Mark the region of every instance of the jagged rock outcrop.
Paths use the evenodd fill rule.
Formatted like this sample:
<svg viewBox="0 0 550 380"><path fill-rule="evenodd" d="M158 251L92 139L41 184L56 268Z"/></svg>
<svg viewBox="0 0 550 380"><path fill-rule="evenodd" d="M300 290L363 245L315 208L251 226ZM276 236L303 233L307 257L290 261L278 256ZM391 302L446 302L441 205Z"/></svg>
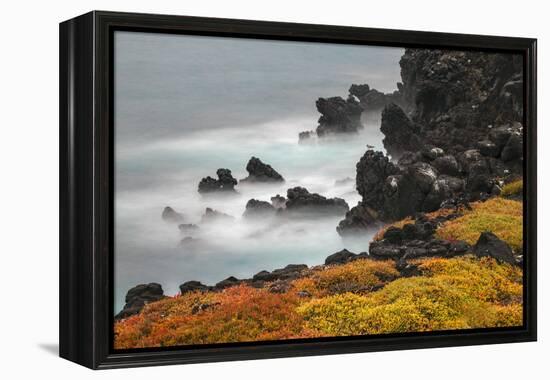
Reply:
<svg viewBox="0 0 550 380"><path fill-rule="evenodd" d="M383 144L389 154L395 157L399 157L404 151L418 151L423 149L425 145L420 136L421 126L410 120L403 110L393 102L386 106L382 112L380 129L384 135Z"/></svg>
<svg viewBox="0 0 550 380"><path fill-rule="evenodd" d="M336 229L341 236L356 235L373 228L377 225L378 217L378 213L361 202L358 205L350 209L346 214L344 219L340 221Z"/></svg>
<svg viewBox="0 0 550 380"><path fill-rule="evenodd" d="M322 116L318 120L319 125L316 130L317 135L321 137L328 134L357 132L362 126L360 120L362 109L356 100L348 98L347 101L340 97L333 97L331 98L319 98L316 102L317 109Z"/></svg>
<svg viewBox="0 0 550 380"><path fill-rule="evenodd" d="M239 181L252 183L256 182L267 183L280 182L284 182L284 178L276 171L269 165L264 163L258 158L252 157L247 164L246 169L249 174L249 176Z"/></svg>
<svg viewBox="0 0 550 380"><path fill-rule="evenodd" d="M357 100L350 96L345 100L340 96L328 98L319 98L316 102L316 106L318 111L321 115L318 121L318 125L315 131L315 136L322 137L336 134L349 133L356 133L363 127L361 123L361 116L363 109ZM306 141L314 135L311 130L299 133L299 138L301 142Z"/></svg>
<svg viewBox="0 0 550 380"><path fill-rule="evenodd" d="M201 180L198 186L199 193L227 192L235 192L234 186L237 185L237 181L232 175L230 169L219 168L216 173L219 179L215 179L209 176L206 177Z"/></svg>
<svg viewBox="0 0 550 380"><path fill-rule="evenodd" d="M511 264L517 264L520 259L515 257L513 251L509 245L491 232L488 231L481 234L473 249L474 253L479 257L489 256L494 258L499 261Z"/></svg>
<svg viewBox="0 0 550 380"><path fill-rule="evenodd" d="M120 320L139 313L146 304L165 298L163 290L161 285L157 283L151 283L147 284L140 284L130 289L127 293L125 299L125 304L122 310L115 316L115 320Z"/></svg>
<svg viewBox="0 0 550 380"><path fill-rule="evenodd" d="M343 264L354 259L360 255L356 254L347 250L348 249L344 249L340 251L330 255L325 259L325 265Z"/></svg>
<svg viewBox="0 0 550 380"><path fill-rule="evenodd" d="M181 223L184 219L184 218L183 214L177 212L172 208L168 206L166 207L165 207L162 213L161 218L165 221L169 223Z"/></svg>
<svg viewBox="0 0 550 380"><path fill-rule="evenodd" d="M512 123L522 122L523 114L522 108L523 102L522 61L520 55L428 49L406 49L400 61L402 84L399 89L402 99L401 105L409 115L412 122L420 127L416 134L426 146L437 146L452 154L458 153L464 150L478 148L478 142L486 140L489 129ZM410 143L396 139L389 139L384 143L387 151L404 151L408 149L401 145ZM386 122L385 130L401 130L403 127L397 118L394 123ZM497 154L490 149L491 154Z"/></svg>
<svg viewBox="0 0 550 380"><path fill-rule="evenodd" d="M427 152L404 156L404 160L400 160L398 165L392 162L383 153L368 150L360 160L357 165L356 189L362 197L362 201L347 213L345 219L340 222L337 228L338 233L343 236L360 233L370 228L378 221L388 222L401 219L419 212L430 212L439 209L445 201L464 194L467 182L461 178L440 173L429 159L439 160L439 166L443 167L445 172L458 172L458 163L456 159L445 158L444 152L436 147ZM481 180L485 177L476 176L475 171L468 166L469 173L473 173L472 181ZM478 175L483 176L483 172Z"/></svg>
<svg viewBox="0 0 550 380"><path fill-rule="evenodd" d="M392 93L383 93L375 89L371 89L368 84L356 85L358 84L352 84L349 90L349 94L356 97L359 101L360 106L366 111L377 111L382 109L389 104L394 103L399 105L405 107L404 101L401 93L399 90L403 84L398 83L398 89Z"/></svg>
<svg viewBox="0 0 550 380"><path fill-rule="evenodd" d="M276 208L272 204L268 202L254 199L251 199L247 202L243 216L247 218L262 218L274 216L276 212Z"/></svg>
<svg viewBox="0 0 550 380"><path fill-rule="evenodd" d="M287 190L287 198L285 210L287 214L293 215L334 215L336 216L345 214L349 209L348 204L342 198L327 198L316 193L311 193L306 189L302 187L296 187Z"/></svg>
<svg viewBox="0 0 550 380"><path fill-rule="evenodd" d="M179 286L180 292L182 295L190 292L199 291L203 292L206 291L211 290L211 287L205 285L198 281L187 281Z"/></svg>
<svg viewBox="0 0 550 380"><path fill-rule="evenodd" d="M371 242L369 246L369 257L376 259L394 259L398 261L399 267L403 270L407 271L409 276L413 273L413 268L407 268L406 260L422 257L453 257L458 255L462 255L470 251L471 247L465 241L449 241L435 238L434 233L438 225L450 219L458 217L458 214L451 214L431 219L427 218L425 214L420 213L415 216L414 222L405 224L402 228L390 226L385 232L381 240Z"/></svg>
<svg viewBox="0 0 550 380"><path fill-rule="evenodd" d="M290 264L285 267L280 269L276 269L271 272L265 270L258 273L253 276L252 281L264 281L266 282L278 280L293 280L299 277L303 271L307 270L308 266L304 264Z"/></svg>

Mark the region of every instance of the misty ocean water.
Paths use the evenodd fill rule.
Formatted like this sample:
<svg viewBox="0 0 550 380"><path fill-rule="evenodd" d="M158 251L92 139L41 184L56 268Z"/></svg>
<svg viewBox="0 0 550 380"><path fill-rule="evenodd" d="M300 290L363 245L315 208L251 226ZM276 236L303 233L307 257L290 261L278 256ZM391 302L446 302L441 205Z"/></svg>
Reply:
<svg viewBox="0 0 550 380"><path fill-rule="evenodd" d="M244 40L233 41L230 52L245 51L247 56L240 61L223 52L227 44L219 38L157 35L127 32L116 36L115 81L115 313L121 309L127 289L142 283L159 282L167 295L177 294L179 284L194 279L212 285L230 276L249 278L261 270L271 270L291 264L319 265L329 255L344 248L357 252L366 251L374 231L352 240L344 240L336 233L336 226L343 217L248 220L242 217L247 201L252 198L267 201L277 194L285 196L288 188L299 186L328 197L341 197L352 207L361 199L355 189L355 165L367 149L367 144L383 151L379 114L362 114L364 128L357 134L299 145L298 132L315 129L319 115L315 109L315 100L321 96L345 96L351 83L368 83L381 90L392 91L399 78L399 49ZM246 165L251 156L256 156L279 172L287 180L282 185L238 184L234 195L200 195L196 189L202 177L215 175L217 168L229 168L236 179L247 177ZM184 215L184 223L199 224L199 230L190 234L180 233L177 224L164 222L160 215L167 205ZM233 221L210 224L200 222L206 206L235 217ZM189 243L180 243L187 236L194 237ZM302 71L306 61L310 66L307 72ZM266 69L266 65L276 67L276 71ZM213 65L211 53L217 58ZM151 51L144 56L143 49Z"/></svg>

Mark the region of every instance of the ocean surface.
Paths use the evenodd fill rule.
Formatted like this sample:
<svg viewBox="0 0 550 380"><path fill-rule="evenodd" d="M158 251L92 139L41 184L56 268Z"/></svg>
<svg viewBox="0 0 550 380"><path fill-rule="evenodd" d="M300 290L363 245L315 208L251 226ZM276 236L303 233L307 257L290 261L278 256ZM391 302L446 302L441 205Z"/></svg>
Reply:
<svg viewBox="0 0 550 380"><path fill-rule="evenodd" d="M360 200L354 183L355 173L355 165L369 145L383 151L379 114L362 114L364 129L357 135L298 144L298 132L316 129L319 115L314 106L317 97L346 96L351 83L366 83L382 91L393 91L399 78L399 61L404 49L326 44L117 32L115 41L115 313L122 308L127 290L140 283L159 282L167 295L177 294L180 283L194 279L210 285L229 277L248 278L262 270L271 270L291 264L322 264L326 256L344 248L357 252L365 251L374 232L353 240L343 240L334 229L342 217L314 219L248 221L241 217L250 198L268 201L277 193L285 196L288 188L299 186L328 197L341 197L352 207ZM256 156L279 172L287 181L282 185L238 185L234 196L202 196L197 191L198 182L207 175L215 177L217 168L229 168L237 179L247 177L246 165L251 156ZM184 223L199 223L200 229L196 234L182 234L176 225L162 220L161 213L167 205L184 215ZM230 223L200 224L206 206L236 217ZM190 235L197 239L194 243L181 244L181 240Z"/></svg>

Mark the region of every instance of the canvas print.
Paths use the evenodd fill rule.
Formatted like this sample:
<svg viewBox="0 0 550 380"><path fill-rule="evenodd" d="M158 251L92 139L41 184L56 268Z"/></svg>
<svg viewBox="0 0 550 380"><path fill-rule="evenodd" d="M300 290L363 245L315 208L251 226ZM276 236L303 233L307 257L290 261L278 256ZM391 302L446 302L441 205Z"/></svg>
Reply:
<svg viewBox="0 0 550 380"><path fill-rule="evenodd" d="M117 31L114 35L114 279L113 347L118 350L300 339L320 339L391 334L514 328L523 325L523 56L496 52L371 46Z"/></svg>

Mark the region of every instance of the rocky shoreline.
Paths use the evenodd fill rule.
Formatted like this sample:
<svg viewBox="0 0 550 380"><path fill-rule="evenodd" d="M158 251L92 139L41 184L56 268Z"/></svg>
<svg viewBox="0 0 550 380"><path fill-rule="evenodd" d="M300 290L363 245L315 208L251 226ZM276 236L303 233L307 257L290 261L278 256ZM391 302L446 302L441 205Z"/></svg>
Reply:
<svg viewBox="0 0 550 380"><path fill-rule="evenodd" d="M210 287L195 280L180 284L181 295L193 291L216 292L242 284L276 293L289 291L289 282L315 271L361 259L394 260L401 277L418 276L418 269L410 260L425 257L451 258L468 254L491 257L503 263L522 266L522 256L489 230L482 233L474 244L462 240L442 239L434 235L439 226L462 215L472 202L481 202L499 196L504 185L522 177L523 160L522 61L514 55L425 49L407 49L400 62L402 81L395 92L386 94L371 88L368 84L351 85L347 99L336 97L318 99L315 106L321 115L316 130L299 133L299 142L305 142L314 137L321 139L329 135L352 134L362 128L360 119L363 112L382 112L380 129L384 136L383 143L387 154L368 149L357 163L355 185L362 200L352 208L341 198L325 198L302 187L289 188L285 197L278 194L272 197L271 202L255 199L248 200L243 217L254 218L332 215L344 218L334 228L344 238L364 233L388 224L364 252L356 253L344 250L328 255L324 264L309 268L303 264L291 264L271 272L264 270L247 279L227 278ZM217 179L207 176L198 185L198 193L236 193L240 184L285 182L284 177L272 167L252 156L246 166L249 176L238 181L226 167L217 170ZM161 284L151 283L138 285L127 292L124 309L114 317L118 320L137 314L147 304L165 298ZM194 224L183 224L186 216L167 206L161 215L165 221L178 224L180 230L186 234L201 227ZM234 217L207 207L201 223L218 220L231 221ZM399 226L390 224L402 220L409 221ZM191 234L181 241L191 241Z"/></svg>

